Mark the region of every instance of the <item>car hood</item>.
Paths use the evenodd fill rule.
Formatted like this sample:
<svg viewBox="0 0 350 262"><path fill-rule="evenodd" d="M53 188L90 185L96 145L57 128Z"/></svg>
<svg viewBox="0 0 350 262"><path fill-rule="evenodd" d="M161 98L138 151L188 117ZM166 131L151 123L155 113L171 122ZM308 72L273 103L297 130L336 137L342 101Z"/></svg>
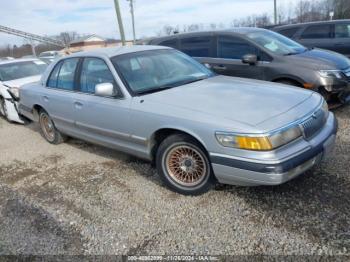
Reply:
<svg viewBox="0 0 350 262"><path fill-rule="evenodd" d="M147 101L158 105L158 108L162 108L169 111L173 115L175 110L178 113L177 117L190 118L196 118L195 120L202 121L209 118L227 122L232 121L253 127L265 122L270 119L290 111L310 98L314 93L310 91L295 87L268 82L238 78L223 76L217 76L208 79L178 87L155 93L144 96ZM279 123L283 125L296 119L285 119L287 123ZM202 119L197 118L202 115Z"/></svg>
<svg viewBox="0 0 350 262"><path fill-rule="evenodd" d="M293 62L299 66L304 66L309 68L321 70L332 69L337 69L342 70L346 69L350 67L350 59L338 53L326 50L318 49L312 49L302 53L298 54L289 56L290 62Z"/></svg>
<svg viewBox="0 0 350 262"><path fill-rule="evenodd" d="M18 79L13 80L9 81L5 81L2 83L10 87L20 87L26 84L27 84L40 81L41 77L41 75L37 75L35 76L34 76Z"/></svg>

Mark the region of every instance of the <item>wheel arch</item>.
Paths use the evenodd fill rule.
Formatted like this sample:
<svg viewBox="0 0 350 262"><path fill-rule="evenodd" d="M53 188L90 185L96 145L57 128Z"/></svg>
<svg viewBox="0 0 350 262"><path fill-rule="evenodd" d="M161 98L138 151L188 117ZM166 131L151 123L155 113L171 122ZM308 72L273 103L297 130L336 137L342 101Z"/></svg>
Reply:
<svg viewBox="0 0 350 262"><path fill-rule="evenodd" d="M174 127L164 127L155 131L152 135L150 139L150 152L152 161L156 160L155 159L155 156L161 142L166 138L174 134L181 134L186 135L190 137L196 141L202 148L207 155L209 157L204 141L198 137L199 136L193 133L195 132Z"/></svg>
<svg viewBox="0 0 350 262"><path fill-rule="evenodd" d="M39 120L39 114L40 110L45 110L44 107L39 104L34 104L32 110L33 116L33 120L36 122L40 121Z"/></svg>
<svg viewBox="0 0 350 262"><path fill-rule="evenodd" d="M296 83L298 86L303 87L304 87L303 83L305 83L305 81L298 77L287 75L282 75L278 76L271 80L273 82L288 81Z"/></svg>

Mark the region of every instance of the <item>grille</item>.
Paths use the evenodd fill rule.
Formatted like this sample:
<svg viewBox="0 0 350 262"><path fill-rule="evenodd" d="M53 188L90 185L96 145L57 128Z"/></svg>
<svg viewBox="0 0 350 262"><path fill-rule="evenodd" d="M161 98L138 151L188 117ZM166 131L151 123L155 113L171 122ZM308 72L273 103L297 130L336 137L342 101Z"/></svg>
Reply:
<svg viewBox="0 0 350 262"><path fill-rule="evenodd" d="M309 140L310 139L318 133L324 125L326 121L326 114L324 110L320 109L319 110L315 112L312 116L302 123L301 126L303 130L303 134L305 138L305 139Z"/></svg>

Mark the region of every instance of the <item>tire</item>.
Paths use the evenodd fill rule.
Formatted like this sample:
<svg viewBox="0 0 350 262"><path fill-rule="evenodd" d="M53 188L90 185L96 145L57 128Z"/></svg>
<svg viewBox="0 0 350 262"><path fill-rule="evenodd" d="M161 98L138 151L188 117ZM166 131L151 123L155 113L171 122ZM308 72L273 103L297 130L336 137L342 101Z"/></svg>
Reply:
<svg viewBox="0 0 350 262"><path fill-rule="evenodd" d="M0 97L0 115L4 117L7 121L9 121L8 117L8 113L5 101L6 100L2 97Z"/></svg>
<svg viewBox="0 0 350 262"><path fill-rule="evenodd" d="M214 184L215 180L209 159L205 150L196 140L186 135L180 134L176 134L168 137L161 143L157 151L156 158L156 165L158 173L166 186L167 186L172 190L181 194L188 195L199 195L208 191Z"/></svg>
<svg viewBox="0 0 350 262"><path fill-rule="evenodd" d="M41 110L39 113L39 123L41 135L50 143L55 145L63 143L67 138L67 137L59 132L55 126L54 123L49 115L45 110Z"/></svg>

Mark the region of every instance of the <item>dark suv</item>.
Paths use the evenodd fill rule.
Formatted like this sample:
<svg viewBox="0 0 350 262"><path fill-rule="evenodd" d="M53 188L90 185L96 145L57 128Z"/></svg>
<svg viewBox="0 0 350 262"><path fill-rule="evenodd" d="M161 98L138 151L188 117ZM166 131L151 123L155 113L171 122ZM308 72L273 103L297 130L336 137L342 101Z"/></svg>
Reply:
<svg viewBox="0 0 350 262"><path fill-rule="evenodd" d="M282 26L279 26L272 29L273 30L290 38L300 43L309 48L316 47L330 50L335 51L344 55L350 58L350 20L334 20L336 21L315 22Z"/></svg>
<svg viewBox="0 0 350 262"><path fill-rule="evenodd" d="M268 30L255 28L239 28L225 31L201 32L180 34L148 40L145 44L169 46L177 49L195 58L219 74L240 77L251 78L289 84L317 91L324 95L327 100L332 96L337 96L344 104L350 100L350 60L344 56L333 52L319 49L309 49L286 37L277 33Z"/></svg>

